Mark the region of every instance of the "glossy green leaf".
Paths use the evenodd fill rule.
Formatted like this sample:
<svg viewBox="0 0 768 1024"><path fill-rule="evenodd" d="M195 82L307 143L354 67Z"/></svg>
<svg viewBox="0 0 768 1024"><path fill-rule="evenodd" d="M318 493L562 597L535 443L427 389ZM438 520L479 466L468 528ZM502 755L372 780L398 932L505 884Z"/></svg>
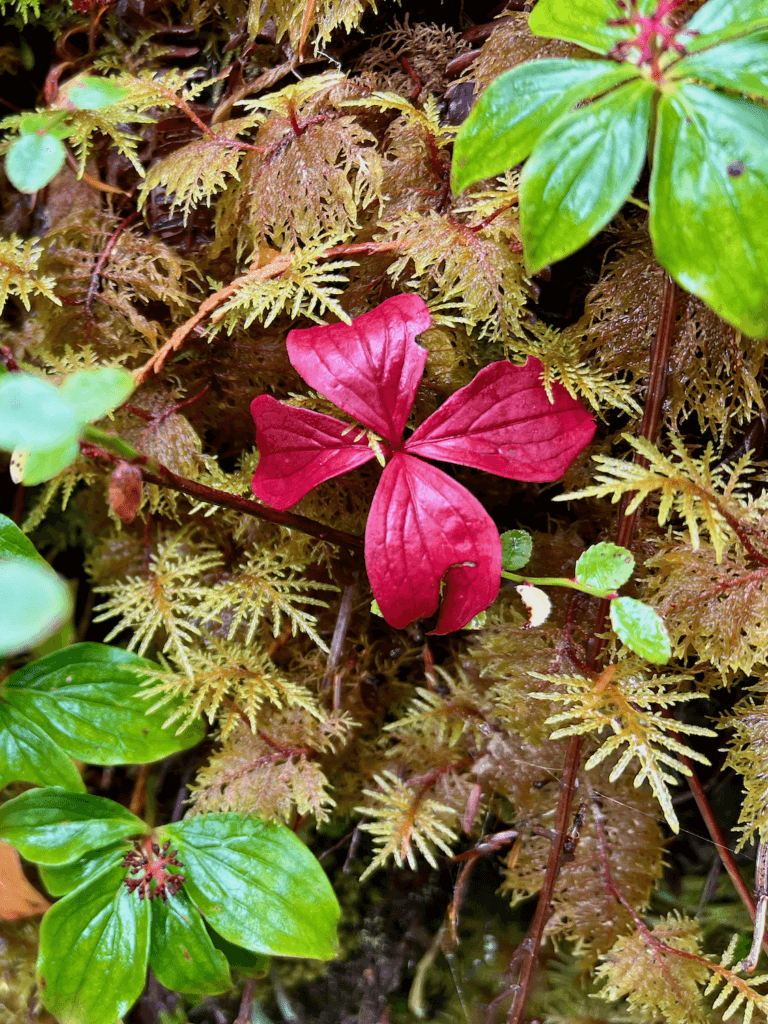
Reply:
<svg viewBox="0 0 768 1024"><path fill-rule="evenodd" d="M204 815L164 827L161 832L178 850L186 878L185 891L213 928L229 941L252 951L287 956L330 959L337 955L336 929L340 911L335 895L320 864L289 828L276 824L264 824L255 818L232 813Z"/></svg>
<svg viewBox="0 0 768 1024"><path fill-rule="evenodd" d="M206 732L201 718L179 733L162 727L182 701L173 702L148 715L146 702L141 699L141 681L148 669L158 669L155 664L130 652L104 644L81 643L53 653L18 670L6 683L5 694L7 701L46 731L60 747L75 758L97 764L143 763L157 760L198 743Z"/></svg>
<svg viewBox="0 0 768 1024"><path fill-rule="evenodd" d="M132 375L125 369L115 366L78 371L66 379L59 389L60 394L68 403L78 421L83 424L99 419L126 401L135 389L135 382Z"/></svg>
<svg viewBox="0 0 768 1024"><path fill-rule="evenodd" d="M183 888L175 895L169 896L167 903L157 899L153 904L149 961L149 965L160 983L170 990L183 993L218 994L229 990L233 985L226 957L214 946L199 911L189 900Z"/></svg>
<svg viewBox="0 0 768 1024"><path fill-rule="evenodd" d="M690 55L675 65L670 71L670 78L698 78L717 86L768 99L768 31L762 31L714 47L708 50Z"/></svg>
<svg viewBox="0 0 768 1024"><path fill-rule="evenodd" d="M106 871L111 871L120 865L129 846L123 841L102 849L89 851L80 858L72 863L60 865L38 865L38 872L41 880L47 891L54 896L63 896L84 884L88 880Z"/></svg>
<svg viewBox="0 0 768 1024"><path fill-rule="evenodd" d="M750 336L768 335L768 206L768 111L749 101L724 95L698 85L683 85L659 102L655 152L650 187L651 211L650 227L657 259L684 288L706 301L719 315Z"/></svg>
<svg viewBox="0 0 768 1024"><path fill-rule="evenodd" d="M605 54L609 52L616 43L635 34L634 30L625 26L608 24L610 20L620 18L626 15L614 0L570 0L539 0L529 18L529 28L534 35L567 40L578 44L589 50ZM638 7L641 13L647 13L656 7L657 0L639 0Z"/></svg>
<svg viewBox="0 0 768 1024"><path fill-rule="evenodd" d="M62 397L58 389L48 382L31 374L21 373L11 373L0 378L0 447L12 452L15 448L30 449L48 449L76 441L80 426L69 405Z"/></svg>
<svg viewBox="0 0 768 1024"><path fill-rule="evenodd" d="M25 716L7 705L0 696L0 788L13 781L26 781L42 786L60 786L71 791L84 791L84 785L73 761L48 737L44 731Z"/></svg>
<svg viewBox="0 0 768 1024"><path fill-rule="evenodd" d="M526 262L531 273L578 250L616 215L632 190L644 165L654 86L644 81L635 81L621 87L590 105L558 120L541 139L523 170L520 193L522 235Z"/></svg>
<svg viewBox="0 0 768 1024"><path fill-rule="evenodd" d="M34 486L51 479L67 468L77 456L79 451L79 443L75 440L70 440L56 447L23 452L19 449L14 450L14 456L19 460L20 468L20 478L26 486Z"/></svg>
<svg viewBox="0 0 768 1024"><path fill-rule="evenodd" d="M531 535L527 531L517 529L503 532L500 537L502 550L502 570L514 572L527 564L531 557L533 544Z"/></svg>
<svg viewBox="0 0 768 1024"><path fill-rule="evenodd" d="M3 607L0 616L0 656L12 655L27 650L58 630L71 614L72 602L70 590L62 579L46 565L23 558L0 559L0 593Z"/></svg>
<svg viewBox="0 0 768 1024"><path fill-rule="evenodd" d="M89 110L98 109L120 101L128 95L128 88L119 85L111 79L92 76L84 76L76 80L69 88L65 87L67 98L74 108Z"/></svg>
<svg viewBox="0 0 768 1024"><path fill-rule="evenodd" d="M59 787L48 787L28 791L0 806L0 838L14 846L23 857L34 862L57 865L75 861L89 851L110 845L128 836L146 834L147 826L122 806L108 799L80 793L71 793Z"/></svg>
<svg viewBox="0 0 768 1024"><path fill-rule="evenodd" d="M658 664L666 663L672 654L669 637L663 621L653 609L642 602L629 597L621 597L613 600L610 606L610 617L613 628L621 640L633 651L650 662Z"/></svg>
<svg viewBox="0 0 768 1024"><path fill-rule="evenodd" d="M629 580L634 569L634 558L630 551L623 547L611 543L603 542L591 546L581 555L576 564L575 577L577 581L606 594L616 590Z"/></svg>
<svg viewBox="0 0 768 1024"><path fill-rule="evenodd" d="M540 137L557 118L566 113L579 101L607 90L637 75L638 70L630 65L618 65L603 61L567 59L544 59L525 63L499 76L484 92L459 131L454 147L453 168L453 190L457 193L474 182L501 173L526 158Z"/></svg>
<svg viewBox="0 0 768 1024"><path fill-rule="evenodd" d="M44 1005L61 1024L113 1024L125 1014L141 993L145 982L149 945L151 907L149 902L140 900L123 885L125 870L117 868L92 879L57 903L46 913L41 926L38 965L38 982Z"/></svg>
<svg viewBox="0 0 768 1024"><path fill-rule="evenodd" d="M709 0L693 16L686 24L684 28L700 33L692 38L687 36L683 37L689 52L700 50L717 42L723 40L768 26L768 10L760 0Z"/></svg>
<svg viewBox="0 0 768 1024"><path fill-rule="evenodd" d="M44 187L59 173L66 159L66 150L61 140L52 134L23 134L13 141L6 154L5 167L7 176L13 186L22 193L33 193Z"/></svg>
<svg viewBox="0 0 768 1024"><path fill-rule="evenodd" d="M268 970L271 958L263 954L255 953L229 942L211 928L207 926L208 933L215 948L223 953L229 964L240 973L252 977L262 975Z"/></svg>
<svg viewBox="0 0 768 1024"><path fill-rule="evenodd" d="M19 557L27 558L41 565L48 565L24 532L7 516L0 514L0 559L5 559Z"/></svg>

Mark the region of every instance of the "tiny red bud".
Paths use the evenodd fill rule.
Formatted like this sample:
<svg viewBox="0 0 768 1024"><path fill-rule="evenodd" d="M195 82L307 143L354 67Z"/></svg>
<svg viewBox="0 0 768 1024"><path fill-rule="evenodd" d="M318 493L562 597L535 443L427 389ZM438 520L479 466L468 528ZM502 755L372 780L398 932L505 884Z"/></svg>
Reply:
<svg viewBox="0 0 768 1024"><path fill-rule="evenodd" d="M109 491L110 506L124 523L131 524L135 519L140 506L142 495L142 475L139 468L126 462L120 462L113 472L110 480Z"/></svg>

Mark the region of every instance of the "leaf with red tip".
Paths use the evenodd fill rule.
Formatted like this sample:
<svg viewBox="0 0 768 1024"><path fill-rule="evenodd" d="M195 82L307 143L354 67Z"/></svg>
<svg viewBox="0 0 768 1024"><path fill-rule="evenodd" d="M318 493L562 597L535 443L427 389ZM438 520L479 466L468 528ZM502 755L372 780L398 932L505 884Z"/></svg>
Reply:
<svg viewBox="0 0 768 1024"><path fill-rule="evenodd" d="M307 383L343 410L395 445L400 442L426 362L427 352L414 342L415 336L428 328L432 320L424 302L418 295L398 295L387 300L368 313L354 319L351 325L337 324L290 331L287 340L288 353L292 364Z"/></svg>
<svg viewBox="0 0 768 1024"><path fill-rule="evenodd" d="M385 619L396 628L402 628L414 620L431 616L436 612L443 588L439 619L433 633L442 634L462 628L477 614L489 606L497 595L500 583L501 549L498 531L480 503L464 488L438 469L415 458L396 451L383 473L369 515L365 539L366 565L374 596Z"/></svg>
<svg viewBox="0 0 768 1024"><path fill-rule="evenodd" d="M402 448L410 454L470 466L507 478L528 481L548 481L559 479L579 452L590 442L596 426L589 412L559 384L553 384L551 402L541 381L542 365L537 359L529 358L525 366L515 366L505 361L495 362L481 370L470 383L456 392L414 432Z"/></svg>
<svg viewBox="0 0 768 1024"><path fill-rule="evenodd" d="M260 454L260 460L252 481L252 489L256 497L277 509L284 510L293 505L318 484L360 466L375 457L365 437L359 439L360 430L336 419L313 411L286 406L269 396L257 396L250 405L256 426L256 439Z"/></svg>

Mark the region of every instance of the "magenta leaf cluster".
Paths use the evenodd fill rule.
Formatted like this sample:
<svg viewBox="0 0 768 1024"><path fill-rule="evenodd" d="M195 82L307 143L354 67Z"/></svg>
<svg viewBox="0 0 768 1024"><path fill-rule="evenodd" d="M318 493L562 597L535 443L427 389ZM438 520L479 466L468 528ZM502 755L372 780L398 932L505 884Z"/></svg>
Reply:
<svg viewBox="0 0 768 1024"><path fill-rule="evenodd" d="M593 436L595 425L588 411L561 386L554 383L549 396L541 381L541 363L530 358L524 367L498 360L481 370L471 383L456 392L406 439L402 439L428 354L414 339L432 323L426 304L417 295L398 295L351 322L291 331L286 339L290 361L306 383L360 423L363 429L319 413L285 405L269 396L257 396L251 404L260 459L252 484L254 495L277 509L288 509L318 484L383 455L385 465L369 514L365 536L365 562L373 593L383 617L396 629L439 612L434 632L441 635L461 628L496 599L500 583L501 545L497 528L478 500L448 475L427 462L426 458L464 465L520 481L557 480Z"/></svg>

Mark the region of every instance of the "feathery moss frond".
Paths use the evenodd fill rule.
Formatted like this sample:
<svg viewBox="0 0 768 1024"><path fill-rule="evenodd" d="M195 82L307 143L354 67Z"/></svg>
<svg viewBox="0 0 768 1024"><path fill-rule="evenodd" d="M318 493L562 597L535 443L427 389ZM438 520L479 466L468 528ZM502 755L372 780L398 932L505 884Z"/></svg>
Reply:
<svg viewBox="0 0 768 1024"><path fill-rule="evenodd" d="M614 782L635 758L639 764L634 786L639 786L647 779L673 832L679 831L679 824L667 785L679 781L669 770L690 775L690 771L680 760L681 755L709 765L705 757L675 738L675 734L714 736L712 730L666 718L654 708L664 709L702 696L694 692L681 693L671 689L669 680L664 676L644 677L642 670L632 668L633 660L611 667L596 680L575 676L539 676L544 680L566 687L566 692L545 692L531 696L567 705L566 709L548 718L548 724L562 726L551 733L551 740L569 736L593 734L598 737L606 728L613 732L591 756L584 766L587 771L625 747L610 774L610 781ZM673 678L677 685L683 677Z"/></svg>
<svg viewBox="0 0 768 1024"><path fill-rule="evenodd" d="M108 599L98 606L99 614L93 618L98 622L117 617L119 621L105 638L106 643L125 630L133 632L128 648L143 655L158 632L163 631L165 638L162 651L171 651L190 677L193 671L190 656L190 646L195 636L200 636L200 628L197 622L200 606L207 598L210 585L205 576L222 563L221 555L206 542L193 539L193 529L188 527L158 543L156 552L151 555L149 567L145 575L133 576L95 588L96 592L109 595Z"/></svg>
<svg viewBox="0 0 768 1024"><path fill-rule="evenodd" d="M60 306L60 301L53 291L57 281L52 277L38 272L38 266L42 252L40 243L33 239L23 240L12 234L9 238L0 238L0 310L1 312L9 295L16 295L28 311L30 307L30 296L35 294L44 296Z"/></svg>

